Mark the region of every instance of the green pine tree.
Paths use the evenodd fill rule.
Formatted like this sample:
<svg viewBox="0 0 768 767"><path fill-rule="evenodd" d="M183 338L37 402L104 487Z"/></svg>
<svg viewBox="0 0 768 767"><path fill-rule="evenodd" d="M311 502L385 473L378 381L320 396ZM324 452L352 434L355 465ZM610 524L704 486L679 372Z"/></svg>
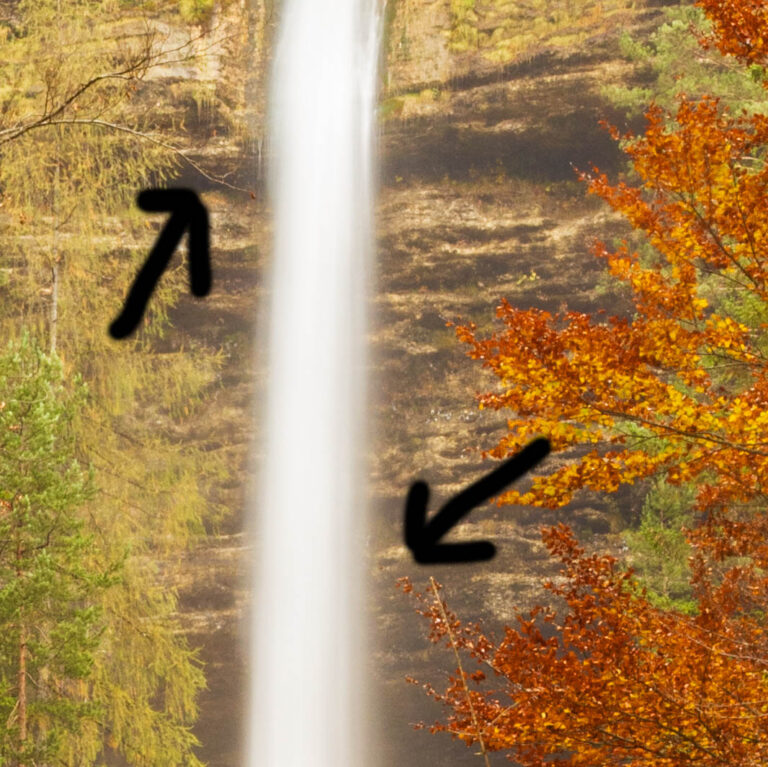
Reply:
<svg viewBox="0 0 768 767"><path fill-rule="evenodd" d="M88 682L104 629L101 605L104 595L115 582L120 562L104 569L93 568L94 537L87 533L81 513L94 491L91 474L78 463L72 423L75 409L82 406L84 392L78 381L65 390L61 365L56 356L48 356L26 335L17 343L10 343L0 359L0 567L0 719L5 725L0 734L0 763L17 766L58 763L70 739L79 738L84 722L103 716L102 706L88 695Z"/></svg>
<svg viewBox="0 0 768 767"><path fill-rule="evenodd" d="M102 762L108 750L120 754L127 765L200 765L192 750L198 743L188 728L196 713L195 695L204 683L198 662L173 630L174 598L138 575L130 555L130 542L113 540L97 522L98 490L91 471L80 467L76 423L88 399L80 380L66 382L58 356L45 354L29 336L23 334L0 358L0 539L0 702L0 716L5 724L0 740L0 763L12 767L59 764L81 767Z"/></svg>
<svg viewBox="0 0 768 767"><path fill-rule="evenodd" d="M647 589L651 602L665 609L674 608L689 611L694 607L689 579L690 573L687 562L691 552L684 530L693 525L694 487L670 485L663 480L657 480L644 501L640 523L636 529L625 531L624 536L630 551L629 562L637 572L642 584Z"/></svg>
<svg viewBox="0 0 768 767"><path fill-rule="evenodd" d="M746 67L719 53L716 48L703 49L697 40L710 32L710 24L701 10L694 5L686 4L664 8L665 21L643 42L625 32L620 39L622 54L636 65L636 75L648 84L640 86L607 86L602 89L603 96L616 105L625 109L628 116L638 118L652 101L668 110L675 111L678 95L684 93L687 98L697 98L705 94L717 96L734 111L756 112L765 109L766 93L762 85L765 74L760 67Z"/></svg>

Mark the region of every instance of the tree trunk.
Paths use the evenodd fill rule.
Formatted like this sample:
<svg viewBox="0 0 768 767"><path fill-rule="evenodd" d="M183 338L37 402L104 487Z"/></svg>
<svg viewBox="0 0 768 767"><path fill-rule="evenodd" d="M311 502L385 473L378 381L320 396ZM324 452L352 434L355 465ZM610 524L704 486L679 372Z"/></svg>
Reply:
<svg viewBox="0 0 768 767"><path fill-rule="evenodd" d="M50 354L56 353L57 339L58 307L59 271L59 263L55 260L52 269L52 300L50 316ZM54 251L54 259L59 256Z"/></svg>
<svg viewBox="0 0 768 767"><path fill-rule="evenodd" d="M18 675L18 711L19 733L19 755L23 752L26 742L27 734L27 638L23 607L19 609L19 634ZM17 578L21 578L23 574L21 566L22 552L21 542L17 542L16 554L17 564ZM16 767L25 767L23 759L19 756Z"/></svg>
<svg viewBox="0 0 768 767"><path fill-rule="evenodd" d="M19 636L19 654L18 677L18 709L19 731L19 753L23 752L26 743L27 735L27 676L26 671L27 649L25 628L22 621ZM25 767L22 758L18 762L18 767Z"/></svg>
<svg viewBox="0 0 768 767"><path fill-rule="evenodd" d="M57 156L52 197L52 217L53 221L52 244L52 281L50 323L50 354L56 353L57 339L58 307L59 279L59 253L58 230L59 225L58 216L60 185L60 162Z"/></svg>

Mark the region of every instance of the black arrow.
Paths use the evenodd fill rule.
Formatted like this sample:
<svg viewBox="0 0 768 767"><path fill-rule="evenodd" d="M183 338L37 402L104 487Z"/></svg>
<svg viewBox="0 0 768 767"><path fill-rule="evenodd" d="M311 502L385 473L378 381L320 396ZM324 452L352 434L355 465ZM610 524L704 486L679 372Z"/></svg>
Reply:
<svg viewBox="0 0 768 767"><path fill-rule="evenodd" d="M190 288L194 296L205 296L210 292L212 282L209 251L209 220L207 211L195 192L188 189L151 189L140 192L137 198L138 207L147 212L172 212L170 217L130 289L122 311L110 326L109 331L113 338L122 339L134 332L140 322L152 293L170 260L185 231L189 229L188 245Z"/></svg>
<svg viewBox="0 0 768 767"><path fill-rule="evenodd" d="M429 488L426 482L417 481L410 488L405 507L405 543L412 552L416 561L423 564L442 563L456 563L491 559L497 550L491 542L483 541L466 543L438 544L439 540L464 516L481 503L500 492L509 484L529 471L546 457L550 450L548 439L540 438L535 440L492 472L447 502L428 523L426 517Z"/></svg>

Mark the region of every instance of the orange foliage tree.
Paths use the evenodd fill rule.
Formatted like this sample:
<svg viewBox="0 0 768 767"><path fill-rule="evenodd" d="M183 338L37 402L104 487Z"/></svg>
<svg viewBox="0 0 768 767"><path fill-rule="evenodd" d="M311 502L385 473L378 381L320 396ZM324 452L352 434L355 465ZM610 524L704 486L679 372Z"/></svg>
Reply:
<svg viewBox="0 0 768 767"><path fill-rule="evenodd" d="M614 556L587 555L565 525L543 531L548 551L563 563L562 579L545 585L565 606L558 620L554 609L537 607L528 614L517 613L517 627L506 627L500 640L485 634L479 625L463 623L446 605L434 580L430 594L418 594L422 612L431 622L430 640L445 643L456 653L458 669L443 692L425 684L427 692L449 709L447 720L432 726L432 732L447 731L487 757L490 751L505 751L511 760L524 766L567 765L654 767L757 767L768 763L768 644L764 617L768 580L761 570L768 565L767 546L735 536L731 550L753 555L747 564L729 568L718 585L713 584L705 557L707 542L694 558L694 577L700 611L694 616L652 607L629 572L618 567ZM765 515L755 527L766 533ZM474 670L469 671L460 656L467 656ZM403 578L404 590L413 591L410 582Z"/></svg>
<svg viewBox="0 0 768 767"><path fill-rule="evenodd" d="M682 101L671 125L660 108L649 109L647 132L625 147L641 183L611 185L603 174L582 174L591 188L645 235L654 251L642 255L625 244L613 251L598 243L595 254L604 259L612 276L630 287L635 307L634 318L598 318L574 311L554 315L538 309L520 310L503 301L496 312L505 329L486 339L478 338L472 325L457 328L458 336L471 346L470 356L481 361L500 379L500 390L480 396L480 406L513 411L509 432L489 454L500 458L515 452L535 435L548 436L555 451L582 444L595 445L587 454L550 475L536 479L529 491L510 490L501 500L556 508L568 502L579 488L613 492L621 485L665 471L670 482L701 480L699 500L705 507L746 502L763 493L768 475L768 378L764 314L768 321L768 261L764 250L768 240L768 172L761 155L768 142L768 116L733 116L714 99L705 98L697 102ZM737 319L750 308L751 323Z"/></svg>
<svg viewBox="0 0 768 767"><path fill-rule="evenodd" d="M714 35L701 41L705 46L714 45L723 53L733 55L743 62L763 67L768 57L768 5L758 0L744 0L740 2L733 0L698 0L697 5L704 10L714 27Z"/></svg>
<svg viewBox="0 0 768 767"><path fill-rule="evenodd" d="M564 506L581 488L607 492L652 476L663 476L669 484L695 483L697 522L686 534L691 545L690 573L696 609L692 615L655 606L634 577L611 556L588 555L565 525L544 530L544 544L562 565L562 578L546 585L563 609L536 608L496 641L450 613L434 582L420 609L430 620L432 641L446 643L480 665L471 675L461 665L445 691L427 690L449 708L448 720L435 726L487 751L501 750L526 767L549 764L675 767L692 764L743 767L768 764L768 516L764 502L768 487L768 169L768 116L732 113L715 98L681 99L674 115L652 106L643 136L621 136L637 181L613 184L596 169L582 175L591 192L603 198L631 224L638 237L613 250L600 243L594 248L615 280L627 286L635 307L631 318L518 309L503 301L496 312L504 329L482 339L473 325L456 328L470 353L499 379L498 390L480 396L480 407L511 411L508 434L488 453L500 459L515 453L534 436L546 436L556 451L583 446L578 457L548 475L535 477L529 489L507 491L499 501L553 508ZM699 0L712 23L712 35L701 43L715 46L753 68L768 61L768 6L764 0Z"/></svg>

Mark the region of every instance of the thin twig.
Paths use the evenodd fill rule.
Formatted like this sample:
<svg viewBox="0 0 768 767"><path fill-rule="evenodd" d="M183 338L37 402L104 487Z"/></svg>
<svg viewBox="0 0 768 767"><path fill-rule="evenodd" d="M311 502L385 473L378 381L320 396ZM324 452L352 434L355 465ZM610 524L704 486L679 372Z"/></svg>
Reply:
<svg viewBox="0 0 768 767"><path fill-rule="evenodd" d="M483 740L481 730L472 701L463 666L453 634L442 602L439 596L436 582L434 578L430 576L430 584L450 641L465 690L469 709L473 725L475 729L476 735L486 767L490 767L488 753Z"/></svg>
<svg viewBox="0 0 768 767"><path fill-rule="evenodd" d="M227 188L253 196L254 191L231 184L220 177L214 176L205 171L201 166L189 158L180 148L144 132L119 124L97 119L84 119L75 119L53 120L45 123L28 125L23 132L58 125L78 125L93 126L126 133L142 140L147 141L163 148L173 153L189 165L197 172L209 181Z"/></svg>

